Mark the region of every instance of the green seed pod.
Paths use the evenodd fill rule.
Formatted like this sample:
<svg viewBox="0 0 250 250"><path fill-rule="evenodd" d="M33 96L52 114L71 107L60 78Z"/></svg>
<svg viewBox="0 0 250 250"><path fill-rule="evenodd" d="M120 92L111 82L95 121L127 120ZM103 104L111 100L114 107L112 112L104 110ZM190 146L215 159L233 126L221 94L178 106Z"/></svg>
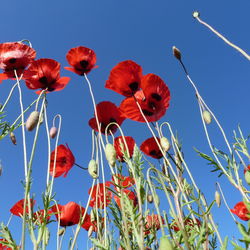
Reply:
<svg viewBox="0 0 250 250"><path fill-rule="evenodd" d="M92 209L90 213L90 218L91 222L97 221L96 220L96 215L94 210Z"/></svg>
<svg viewBox="0 0 250 250"><path fill-rule="evenodd" d="M50 138L54 139L56 137L57 133L57 129L54 125L53 128L52 126L49 133L50 137Z"/></svg>
<svg viewBox="0 0 250 250"><path fill-rule="evenodd" d="M245 179L248 185L250 185L250 171L247 170L244 175L245 177Z"/></svg>
<svg viewBox="0 0 250 250"><path fill-rule="evenodd" d="M181 53L179 49L174 46L172 47L173 55L174 55L176 59L181 60Z"/></svg>
<svg viewBox="0 0 250 250"><path fill-rule="evenodd" d="M171 146L169 141L166 137L162 137L161 136L160 141L161 146L166 153L168 150L169 150Z"/></svg>
<svg viewBox="0 0 250 250"><path fill-rule="evenodd" d="M39 112L37 111L33 111L28 118L26 122L26 128L28 131L32 131L37 125L39 120Z"/></svg>
<svg viewBox="0 0 250 250"><path fill-rule="evenodd" d="M48 245L49 240L50 236L50 232L48 228L46 226L44 229L43 240L45 245Z"/></svg>
<svg viewBox="0 0 250 250"><path fill-rule="evenodd" d="M215 201L218 207L220 207L221 203L221 199L220 194L216 189L215 196Z"/></svg>
<svg viewBox="0 0 250 250"><path fill-rule="evenodd" d="M88 165L88 171L91 177L95 179L98 178L98 174L97 170L98 172L98 167L96 162L93 158L92 161L91 159Z"/></svg>
<svg viewBox="0 0 250 250"><path fill-rule="evenodd" d="M149 203L153 203L153 196L150 194L147 195L147 200Z"/></svg>
<svg viewBox="0 0 250 250"><path fill-rule="evenodd" d="M10 132L10 138L13 144L16 145L17 143L15 135L13 132Z"/></svg>
<svg viewBox="0 0 250 250"><path fill-rule="evenodd" d="M112 144L108 143L107 145L106 143L105 152L106 158L108 162L110 165L110 166L114 167L115 166L116 158L116 152L114 146Z"/></svg>
<svg viewBox="0 0 250 250"><path fill-rule="evenodd" d="M93 226L90 226L89 230L88 231L88 237L90 238L92 236L93 230Z"/></svg>
<svg viewBox="0 0 250 250"><path fill-rule="evenodd" d="M205 109L202 113L203 118L206 124L210 124L212 120L212 118L210 112L206 110Z"/></svg>
<svg viewBox="0 0 250 250"><path fill-rule="evenodd" d="M174 250L174 248L172 244L166 235L162 236L160 239L159 250Z"/></svg>
<svg viewBox="0 0 250 250"><path fill-rule="evenodd" d="M160 200L158 196L158 195L155 194L154 198L154 202L158 207L160 204Z"/></svg>

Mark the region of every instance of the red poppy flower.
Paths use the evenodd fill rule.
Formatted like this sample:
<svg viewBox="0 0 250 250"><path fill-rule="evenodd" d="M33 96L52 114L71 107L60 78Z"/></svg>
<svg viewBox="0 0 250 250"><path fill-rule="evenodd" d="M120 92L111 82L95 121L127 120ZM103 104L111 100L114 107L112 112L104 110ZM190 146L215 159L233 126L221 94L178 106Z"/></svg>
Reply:
<svg viewBox="0 0 250 250"><path fill-rule="evenodd" d="M126 147L124 143L123 137L121 136L114 138L114 145L116 152L117 159L122 162L124 162L123 153L125 150L126 152ZM135 143L134 139L132 137L128 136L124 136L124 138L128 148L130 158L132 157L134 149Z"/></svg>
<svg viewBox="0 0 250 250"><path fill-rule="evenodd" d="M4 70L4 74L0 74L0 81L3 80L10 78L15 78L14 70L16 70L18 76L20 76L23 72L26 67L35 59L36 55L36 51L27 45L24 44L19 42L6 42L8 43L4 43L0 44L0 68Z"/></svg>
<svg viewBox="0 0 250 250"><path fill-rule="evenodd" d="M112 181L114 184L119 186L120 187L124 188L128 188L135 184L135 182L134 178L133 178L129 176L122 176L121 174L117 174L114 176L112 176ZM115 176L116 178L116 183L118 184L115 184Z"/></svg>
<svg viewBox="0 0 250 250"><path fill-rule="evenodd" d="M24 210L24 199L23 199L21 200L20 200L16 203L14 205L10 210L10 211L12 214L20 217L23 216ZM31 199L30 198L31 208L32 210L35 204L35 200ZM28 204L27 202L26 204L26 214L28 214L29 213Z"/></svg>
<svg viewBox="0 0 250 250"><path fill-rule="evenodd" d="M40 59L32 62L29 68L25 71L24 75L26 86L30 89L40 89L44 90L45 89L49 92L55 91L59 91L65 88L68 83L70 79L69 77L60 77L60 63L52 59L51 59L43 58L45 59ZM41 91L36 92L40 94Z"/></svg>
<svg viewBox="0 0 250 250"><path fill-rule="evenodd" d="M81 206L74 202L70 202L65 205L60 205L60 204L52 206L51 209L53 213L54 211L57 220L60 220L60 226L64 226L63 227L67 226L71 226L79 223L81 216L83 216L84 212L85 212L85 208L81 207Z"/></svg>
<svg viewBox="0 0 250 250"><path fill-rule="evenodd" d="M194 219L188 218L187 217L184 221L184 225L188 227L187 228L188 232L191 228L192 226L193 228L196 224L199 228L201 225L201 223L199 219L195 218L195 224L193 220ZM180 231L180 229L177 225L175 221L173 225L171 225L171 228L176 232Z"/></svg>
<svg viewBox="0 0 250 250"><path fill-rule="evenodd" d="M108 186L109 188L112 183L110 182L105 182L105 186L103 183L96 184L93 188L93 189L90 202L90 206L93 207L104 208L104 190L105 188L106 200L106 206L108 206L110 204L112 196L112 192L107 189ZM88 192L90 195L91 191L91 187Z"/></svg>
<svg viewBox="0 0 250 250"><path fill-rule="evenodd" d="M41 224L45 221L47 223L50 219L52 211L48 211L46 218L45 220L44 216L44 209L42 209L33 213L33 218L34 222L38 224Z"/></svg>
<svg viewBox="0 0 250 250"><path fill-rule="evenodd" d="M170 98L170 94L169 90L167 86L164 82L159 76L152 74L148 74L143 77L141 83L141 90L136 92L134 97L129 97L122 101L120 108L123 116L132 120L141 122L145 122L145 121L134 99L135 97L141 108L143 113L149 122L153 122L157 121L165 114L167 109L169 105Z"/></svg>
<svg viewBox="0 0 250 250"><path fill-rule="evenodd" d="M140 147L140 150L147 155L152 157L156 159L159 159L163 157L163 156L154 138L155 137L150 137L152 138L149 138L142 143ZM158 142L160 143L160 139L157 137Z"/></svg>
<svg viewBox="0 0 250 250"><path fill-rule="evenodd" d="M132 191L127 189L123 189L121 192L124 194L122 195L126 195L128 199L132 201L133 202L133 206L136 207L136 206L138 203L138 202L136 194ZM114 196L114 199L119 208L121 208L121 198L118 196Z"/></svg>
<svg viewBox="0 0 250 250"><path fill-rule="evenodd" d="M159 230L160 229L160 225L159 216L157 214L153 214L151 215L147 215L145 219L145 235L150 234L150 232L154 232ZM165 222L162 216L161 217L162 223L165 224Z"/></svg>
<svg viewBox="0 0 250 250"><path fill-rule="evenodd" d="M92 225L92 230L95 232L97 232L98 228L97 225L97 221L92 221L91 223L91 219L90 215L87 214L86 216L86 220L85 218L84 222L81 227L85 229L87 231L89 230ZM104 219L103 217L101 221L102 221L101 225L102 223L103 225ZM102 225L101 228L103 228Z"/></svg>
<svg viewBox="0 0 250 250"><path fill-rule="evenodd" d="M140 89L142 74L142 67L134 62L130 60L129 60L124 61L119 63L111 70L109 78L106 82L106 83L105 87L127 97L129 97L133 95L136 91Z"/></svg>
<svg viewBox="0 0 250 250"><path fill-rule="evenodd" d="M105 134L105 130L109 123L114 122L115 122L120 125L121 125L125 118L121 116L121 113L119 109L114 103L107 101L103 101L96 105L97 114L98 118L101 128L101 133ZM98 132L98 128L95 116L94 118L89 119L89 126L93 129ZM112 131L110 132L115 133L117 129L117 126L115 125L110 125L109 127L109 131Z"/></svg>
<svg viewBox="0 0 250 250"><path fill-rule="evenodd" d="M60 145L57 147L57 151L55 167L54 177L60 177L63 173L65 178L66 177L69 171L73 166L75 164L75 160L74 156L68 146L69 145L63 146L65 145ZM50 162L50 175L54 176L53 175L54 166L55 154L55 150L51 153Z"/></svg>
<svg viewBox="0 0 250 250"><path fill-rule="evenodd" d="M248 221L250 218L250 213L247 208L245 204L243 203L245 202L240 201L242 202L237 203L234 207L234 209L230 209L230 211L236 215L241 219L245 221Z"/></svg>
<svg viewBox="0 0 250 250"><path fill-rule="evenodd" d="M70 49L66 56L66 58L68 62L72 67L65 67L65 69L73 72L79 75L83 75L88 73L95 67L96 61L96 55L94 51L88 48L81 46L78 47Z"/></svg>
<svg viewBox="0 0 250 250"><path fill-rule="evenodd" d="M8 244L8 241L5 239L0 239L0 243L1 241L0 246L0 250L12 250L13 248L12 247L8 247L7 245L1 243L5 243Z"/></svg>

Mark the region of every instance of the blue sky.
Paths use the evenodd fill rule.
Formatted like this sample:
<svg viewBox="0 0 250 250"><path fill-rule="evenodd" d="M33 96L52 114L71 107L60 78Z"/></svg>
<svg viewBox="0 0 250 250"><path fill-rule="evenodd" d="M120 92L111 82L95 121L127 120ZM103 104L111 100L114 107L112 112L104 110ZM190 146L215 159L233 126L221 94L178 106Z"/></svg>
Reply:
<svg viewBox="0 0 250 250"><path fill-rule="evenodd" d="M135 61L143 67L143 74L154 73L160 76L170 88L171 96L170 106L162 121L168 121L177 132L183 144L186 160L190 167L198 184L206 195L208 202L212 202L215 189L216 174L209 173L209 168L204 160L198 158L193 147L210 154L205 138L194 93L177 61L172 55L173 44L182 51L183 59L193 79L197 84L201 94L220 120L230 140L233 140L233 131L239 123L245 135L250 134L248 109L249 103L249 62L241 55L226 45L208 30L193 19L192 13L195 9L201 12L201 18L215 27L231 40L247 51L250 51L249 34L249 13L250 3L246 1L201 1L131 0L123 1L111 0L101 1L96 0L52 1L11 0L1 2L0 28L1 32L0 42L15 41L28 38L37 52L37 58L53 58L62 64L61 76L71 76L71 81L63 91L48 94L48 110L50 125L55 114L62 114L63 122L60 143L68 143L76 158L77 163L86 167L91 156L91 131L87 122L93 115L93 109L87 86L83 78L63 69L63 66L68 66L65 56L70 48L82 45L91 48L96 52L98 68L92 71L89 76L97 102L108 100L119 105L123 97L103 87L109 72L118 62L130 59ZM0 188L2 196L0 207L0 221L8 222L9 208L18 200L22 198L23 190L20 182L23 178L23 165L21 139L21 133L17 131L18 146L13 146L7 138L1 141L1 159L3 167L3 174L0 178ZM56 196L62 205L70 201L85 203L91 182L88 174L74 167L66 178L57 178L55 185ZM39 195L45 186L46 162L46 142L41 136L39 145L37 149L39 153L35 159L33 175L33 191L41 201ZM124 134L133 136L139 146L150 134L143 124L127 120L123 124ZM226 234L236 235L232 230L233 222L223 204L220 209L214 208L216 220ZM231 207L242 198L229 184L224 177L219 179L227 196L228 202ZM18 94L16 89L13 99L7 108L7 118L13 121L19 112ZM212 123L210 129L215 145L219 148L224 149L222 138L218 136L218 131ZM4 102L12 83L6 80L0 87L0 102ZM36 93L23 87L26 106L36 97ZM11 226L16 229L21 225L20 218L13 218ZM29 148L30 150L33 134L28 134ZM82 238L87 237L86 233L82 231Z"/></svg>

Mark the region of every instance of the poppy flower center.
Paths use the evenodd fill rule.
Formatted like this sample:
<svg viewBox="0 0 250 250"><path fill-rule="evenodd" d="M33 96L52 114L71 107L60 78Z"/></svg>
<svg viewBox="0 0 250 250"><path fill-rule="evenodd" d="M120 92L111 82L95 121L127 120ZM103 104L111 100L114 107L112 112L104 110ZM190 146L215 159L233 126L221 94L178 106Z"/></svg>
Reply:
<svg viewBox="0 0 250 250"><path fill-rule="evenodd" d="M14 64L15 63L17 59L15 58L10 58L9 61L9 63Z"/></svg>
<svg viewBox="0 0 250 250"><path fill-rule="evenodd" d="M156 93L152 93L151 96L152 98L158 101L159 101L163 98L158 94Z"/></svg>
<svg viewBox="0 0 250 250"><path fill-rule="evenodd" d="M134 92L138 90L139 84L138 82L133 82L129 84L129 88Z"/></svg>
<svg viewBox="0 0 250 250"><path fill-rule="evenodd" d="M80 64L83 69L86 69L88 67L89 63L87 60L82 60L81 59Z"/></svg>
<svg viewBox="0 0 250 250"><path fill-rule="evenodd" d="M64 165L68 162L67 161L66 157L61 157L59 160L60 164Z"/></svg>
<svg viewBox="0 0 250 250"><path fill-rule="evenodd" d="M146 116L153 116L154 113L145 109L142 109L143 114Z"/></svg>
<svg viewBox="0 0 250 250"><path fill-rule="evenodd" d="M162 157L161 153L155 150L151 150L149 153L149 154L158 158L161 158Z"/></svg>
<svg viewBox="0 0 250 250"><path fill-rule="evenodd" d="M46 76L42 76L44 77L39 78L39 82L45 85L48 84L48 80Z"/></svg>

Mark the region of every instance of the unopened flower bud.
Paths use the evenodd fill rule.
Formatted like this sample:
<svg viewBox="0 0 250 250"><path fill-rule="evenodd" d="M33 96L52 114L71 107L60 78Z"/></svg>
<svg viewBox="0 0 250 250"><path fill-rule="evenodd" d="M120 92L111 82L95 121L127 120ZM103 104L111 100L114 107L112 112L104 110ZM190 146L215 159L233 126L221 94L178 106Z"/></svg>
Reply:
<svg viewBox="0 0 250 250"><path fill-rule="evenodd" d="M247 170L244 175L246 181L249 186L250 184L250 171L248 170Z"/></svg>
<svg viewBox="0 0 250 250"><path fill-rule="evenodd" d="M61 236L64 234L66 230L64 226L63 228L60 228L58 232L58 235Z"/></svg>
<svg viewBox="0 0 250 250"><path fill-rule="evenodd" d="M88 165L88 171L91 177L95 179L98 178L98 172L97 174L98 167L96 162L93 158L92 161L91 159Z"/></svg>
<svg viewBox="0 0 250 250"><path fill-rule="evenodd" d="M215 196L215 201L218 207L220 207L221 203L221 199L220 194L216 189Z"/></svg>
<svg viewBox="0 0 250 250"><path fill-rule="evenodd" d="M93 232L93 226L90 226L89 230L88 231L88 237L90 238Z"/></svg>
<svg viewBox="0 0 250 250"><path fill-rule="evenodd" d="M116 158L116 152L114 146L112 144L108 143L107 145L106 143L105 152L106 158L111 167L115 166Z"/></svg>
<svg viewBox="0 0 250 250"><path fill-rule="evenodd" d="M166 235L162 236L160 239L159 250L174 250L174 248L172 244Z"/></svg>
<svg viewBox="0 0 250 250"><path fill-rule="evenodd" d="M198 11L194 11L193 13L193 17L196 18L200 16L200 13Z"/></svg>
<svg viewBox="0 0 250 250"><path fill-rule="evenodd" d="M56 137L57 133L57 129L54 125L53 128L52 126L49 133L50 137L50 138L54 139Z"/></svg>
<svg viewBox="0 0 250 250"><path fill-rule="evenodd" d="M17 143L15 135L13 132L10 132L10 138L13 144L16 145Z"/></svg>
<svg viewBox="0 0 250 250"><path fill-rule="evenodd" d="M158 207L160 205L160 201L158 195L155 194L154 198L154 202Z"/></svg>
<svg viewBox="0 0 250 250"><path fill-rule="evenodd" d="M202 113L203 118L206 124L210 124L212 120L210 112L206 110L205 109Z"/></svg>
<svg viewBox="0 0 250 250"><path fill-rule="evenodd" d="M49 240L50 236L50 232L48 228L46 227L45 227L43 236L43 240L45 245L48 245Z"/></svg>
<svg viewBox="0 0 250 250"><path fill-rule="evenodd" d="M170 144L169 140L165 137L161 137L160 140L161 147L162 147L165 152L167 152L170 148Z"/></svg>
<svg viewBox="0 0 250 250"><path fill-rule="evenodd" d="M37 125L39 120L39 112L37 111L33 111L28 118L26 122L26 128L28 131L32 131Z"/></svg>
<svg viewBox="0 0 250 250"><path fill-rule="evenodd" d="M94 210L92 209L90 213L90 221L92 222L96 221L96 216Z"/></svg>
<svg viewBox="0 0 250 250"><path fill-rule="evenodd" d="M177 58L175 59L181 60L181 53L179 49L174 46L172 47L173 55Z"/></svg>
<svg viewBox="0 0 250 250"><path fill-rule="evenodd" d="M147 197L147 201L150 203L154 202L153 201L153 196L150 194L148 194Z"/></svg>

